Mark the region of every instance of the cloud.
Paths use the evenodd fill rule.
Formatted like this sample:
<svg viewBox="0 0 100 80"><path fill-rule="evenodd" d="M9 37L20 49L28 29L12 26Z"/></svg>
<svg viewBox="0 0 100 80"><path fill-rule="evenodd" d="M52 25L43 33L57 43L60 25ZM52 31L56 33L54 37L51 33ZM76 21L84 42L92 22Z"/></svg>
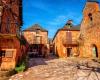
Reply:
<svg viewBox="0 0 100 80"><path fill-rule="evenodd" d="M48 25L57 26L57 25L60 26L65 23L67 22L67 20L71 19L75 22L73 23L79 23L81 18L82 18L82 16L74 12L70 12L65 15L63 14L57 16L53 19L51 20L53 21L49 21L48 24Z"/></svg>
<svg viewBox="0 0 100 80"><path fill-rule="evenodd" d="M26 3L26 0L23 0L24 4L23 2L24 6L23 4L24 7L23 8L24 23L23 28L25 28L35 23L39 22L41 24L39 25L46 26L43 28L46 28L49 32L49 36L52 37L53 37L56 31L60 28L62 28L67 21L68 19L72 19L74 22L74 24L79 24L82 18L82 14L81 11L79 11L83 6L83 4L85 0L73 0L69 1L65 0L28 0ZM74 6L75 5L77 6Z"/></svg>
<svg viewBox="0 0 100 80"><path fill-rule="evenodd" d="M64 15L60 15L58 16L51 21L47 23L49 24L47 25L55 25L53 26L58 25L59 25L66 21L66 16Z"/></svg>
<svg viewBox="0 0 100 80"><path fill-rule="evenodd" d="M48 12L49 12L53 9L50 9L49 3L44 2L46 1L38 0L34 0L34 2L31 2L30 6L31 4L31 8L36 8L36 9Z"/></svg>
<svg viewBox="0 0 100 80"><path fill-rule="evenodd" d="M46 4L45 4L42 2L37 2L39 3L35 2L36 3L32 4L33 7L43 10L47 10L47 8Z"/></svg>

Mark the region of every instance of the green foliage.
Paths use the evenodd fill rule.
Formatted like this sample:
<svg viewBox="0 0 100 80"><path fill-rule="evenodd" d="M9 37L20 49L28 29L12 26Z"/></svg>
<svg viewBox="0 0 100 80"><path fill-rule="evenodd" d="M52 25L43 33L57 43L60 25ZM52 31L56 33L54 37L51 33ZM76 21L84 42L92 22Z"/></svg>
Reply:
<svg viewBox="0 0 100 80"><path fill-rule="evenodd" d="M15 70L17 73L22 72L24 71L26 66L24 62L23 61L20 65L16 66Z"/></svg>
<svg viewBox="0 0 100 80"><path fill-rule="evenodd" d="M15 70L17 73L25 71L27 67L27 59L28 61L27 56L23 56L21 61L19 61L19 62L16 66Z"/></svg>

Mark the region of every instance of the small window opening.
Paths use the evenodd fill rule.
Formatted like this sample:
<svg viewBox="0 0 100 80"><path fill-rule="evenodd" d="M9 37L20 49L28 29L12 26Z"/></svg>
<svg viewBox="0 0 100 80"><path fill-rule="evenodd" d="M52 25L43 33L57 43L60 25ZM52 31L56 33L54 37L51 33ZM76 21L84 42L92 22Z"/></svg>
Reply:
<svg viewBox="0 0 100 80"><path fill-rule="evenodd" d="M91 21L93 20L91 12L90 14L89 12L88 16Z"/></svg>

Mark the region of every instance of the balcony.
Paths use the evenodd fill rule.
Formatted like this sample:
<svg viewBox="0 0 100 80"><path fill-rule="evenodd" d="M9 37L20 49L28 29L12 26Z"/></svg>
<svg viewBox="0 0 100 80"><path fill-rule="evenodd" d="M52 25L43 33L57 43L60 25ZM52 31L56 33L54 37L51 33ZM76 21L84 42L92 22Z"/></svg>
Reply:
<svg viewBox="0 0 100 80"><path fill-rule="evenodd" d="M42 44L42 41L40 40L35 40L34 39L33 44Z"/></svg>
<svg viewBox="0 0 100 80"><path fill-rule="evenodd" d="M72 40L68 39L64 39L62 42L64 46L78 46L78 41L73 39Z"/></svg>
<svg viewBox="0 0 100 80"><path fill-rule="evenodd" d="M33 41L33 44L42 44L42 37L38 36L36 36Z"/></svg>

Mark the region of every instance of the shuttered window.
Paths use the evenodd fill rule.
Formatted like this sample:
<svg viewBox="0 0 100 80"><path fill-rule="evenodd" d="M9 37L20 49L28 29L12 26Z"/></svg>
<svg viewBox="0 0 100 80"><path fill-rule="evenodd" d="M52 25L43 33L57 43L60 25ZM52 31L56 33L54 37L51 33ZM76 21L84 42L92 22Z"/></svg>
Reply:
<svg viewBox="0 0 100 80"><path fill-rule="evenodd" d="M72 32L68 31L67 31L66 35L67 39L67 43L72 43Z"/></svg>
<svg viewBox="0 0 100 80"><path fill-rule="evenodd" d="M36 43L39 44L41 43L41 38L42 37L38 36L36 38Z"/></svg>

